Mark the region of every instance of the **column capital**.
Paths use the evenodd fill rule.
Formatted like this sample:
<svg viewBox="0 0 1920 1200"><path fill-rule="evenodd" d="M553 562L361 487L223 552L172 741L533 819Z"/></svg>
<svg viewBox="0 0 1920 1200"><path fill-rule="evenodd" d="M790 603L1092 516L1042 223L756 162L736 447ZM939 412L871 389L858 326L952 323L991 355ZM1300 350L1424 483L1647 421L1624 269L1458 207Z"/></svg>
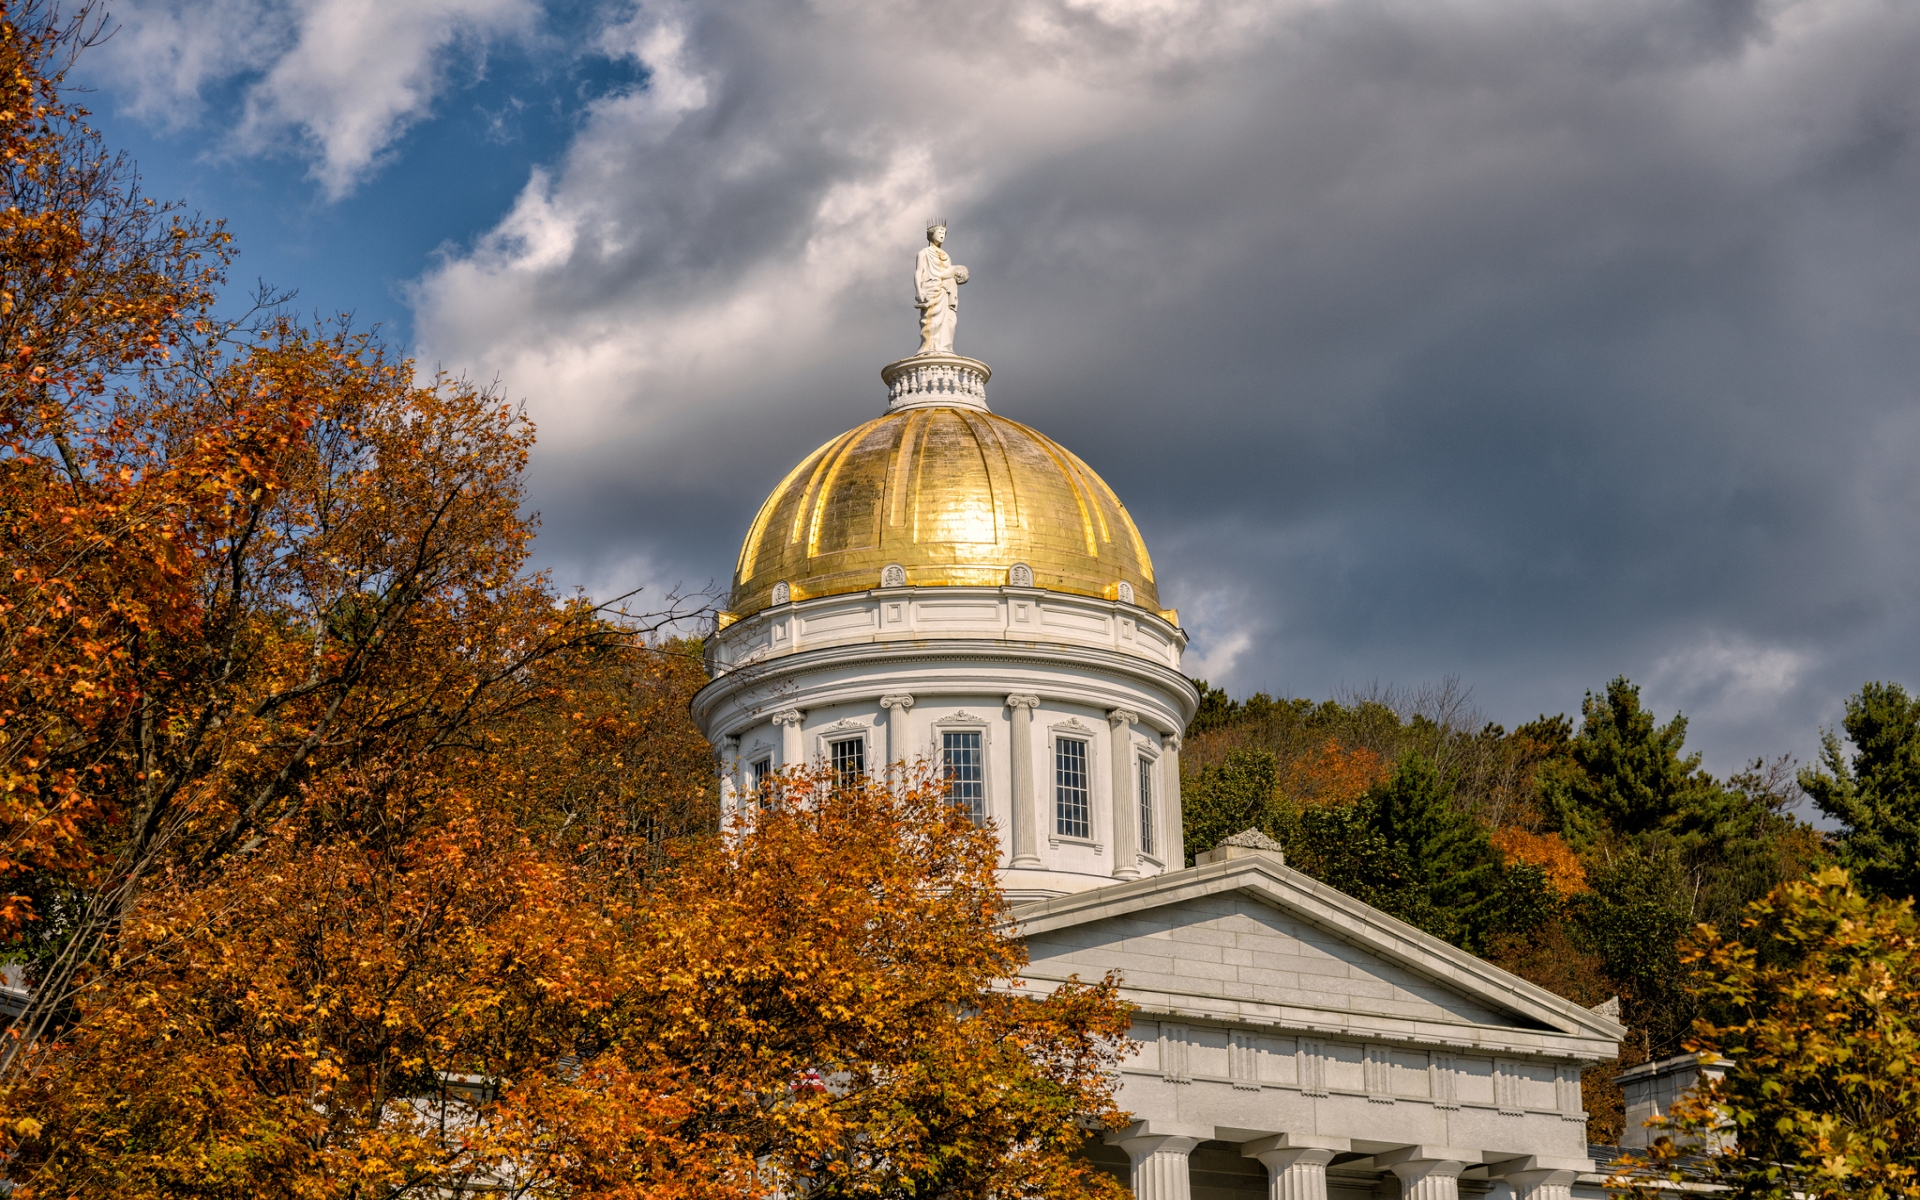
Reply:
<svg viewBox="0 0 1920 1200"><path fill-rule="evenodd" d="M1596 1169L1590 1158L1527 1156L1494 1163L1489 1166L1489 1177L1506 1181L1512 1187L1517 1200L1570 1200L1572 1185L1580 1173Z"/></svg>
<svg viewBox="0 0 1920 1200"><path fill-rule="evenodd" d="M1017 708L1036 709L1042 700L1038 695L1024 694L1011 694L1006 697L1005 701L1006 707Z"/></svg>
<svg viewBox="0 0 1920 1200"><path fill-rule="evenodd" d="M879 697L879 704L884 709L892 709L896 707L903 709L910 709L915 704L915 698L909 694L890 694Z"/></svg>
<svg viewBox="0 0 1920 1200"><path fill-rule="evenodd" d="M1268 1200L1327 1200L1326 1169L1338 1154L1352 1149L1350 1139L1281 1133L1241 1143L1242 1154L1260 1162L1268 1172Z"/></svg>
<svg viewBox="0 0 1920 1200"><path fill-rule="evenodd" d="M1329 1156L1350 1152L1352 1148L1351 1139L1322 1135L1287 1133L1279 1133L1241 1143L1240 1148L1244 1156L1255 1157L1263 1153L1282 1150L1305 1150L1326 1151Z"/></svg>
<svg viewBox="0 0 1920 1200"><path fill-rule="evenodd" d="M1460 1169L1482 1162L1481 1152L1463 1148L1433 1145L1407 1145L1394 1150L1373 1155L1373 1162L1378 1167L1391 1169L1406 1164L1425 1164L1448 1163L1458 1164Z"/></svg>
<svg viewBox="0 0 1920 1200"><path fill-rule="evenodd" d="M1213 1132L1211 1128L1185 1127L1157 1122L1137 1121L1124 1129L1109 1132L1104 1140L1128 1153L1131 1164L1131 1182L1135 1200L1192 1200L1188 1158L1192 1150Z"/></svg>
<svg viewBox="0 0 1920 1200"><path fill-rule="evenodd" d="M1188 1128L1164 1122L1137 1121L1123 1129L1110 1131L1105 1136L1105 1143L1122 1149L1136 1160L1158 1153L1187 1154L1212 1133L1211 1129Z"/></svg>
<svg viewBox="0 0 1920 1200"><path fill-rule="evenodd" d="M1169 732L1161 735L1162 747L1171 752L1177 754L1182 750L1183 738L1179 732Z"/></svg>
<svg viewBox="0 0 1920 1200"><path fill-rule="evenodd" d="M1116 728L1138 722L1140 716L1132 711L1121 709L1115 709L1108 712L1107 717L1109 724Z"/></svg>
<svg viewBox="0 0 1920 1200"><path fill-rule="evenodd" d="M799 726L805 720L805 714L799 710L790 708L772 714L770 720L777 726Z"/></svg>
<svg viewBox="0 0 1920 1200"><path fill-rule="evenodd" d="M1257 1159L1272 1172L1282 1172L1295 1166L1324 1167L1330 1164L1337 1155L1336 1151L1329 1149L1300 1147L1294 1148L1269 1149L1257 1152L1244 1151L1242 1156Z"/></svg>
<svg viewBox="0 0 1920 1200"><path fill-rule="evenodd" d="M1569 1171L1576 1174L1597 1170L1592 1158L1577 1157L1529 1155L1488 1163L1488 1174L1492 1177L1506 1177L1525 1172L1548 1171Z"/></svg>

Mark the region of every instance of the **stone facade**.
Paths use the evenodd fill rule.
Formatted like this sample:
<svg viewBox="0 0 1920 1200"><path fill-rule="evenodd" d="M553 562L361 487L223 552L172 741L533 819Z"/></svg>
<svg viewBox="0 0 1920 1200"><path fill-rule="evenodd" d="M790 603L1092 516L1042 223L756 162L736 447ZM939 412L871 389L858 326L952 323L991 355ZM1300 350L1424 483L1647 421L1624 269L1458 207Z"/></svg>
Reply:
<svg viewBox="0 0 1920 1200"><path fill-rule="evenodd" d="M1496 1191L1534 1200L1596 1192L1599 1177L1587 1150L1579 1080L1582 1068L1615 1055L1623 1030L1617 1023L1541 990L1286 867L1278 853L1255 849L1156 877L1020 906L1014 914L1032 960L1022 979L1035 991L1116 971L1125 996L1140 1007L1132 1035L1140 1050L1123 1064L1120 1103L1136 1117L1133 1126L1108 1138L1099 1161L1128 1178L1140 1200L1267 1195L1277 1200L1392 1194L1435 1200Z"/></svg>

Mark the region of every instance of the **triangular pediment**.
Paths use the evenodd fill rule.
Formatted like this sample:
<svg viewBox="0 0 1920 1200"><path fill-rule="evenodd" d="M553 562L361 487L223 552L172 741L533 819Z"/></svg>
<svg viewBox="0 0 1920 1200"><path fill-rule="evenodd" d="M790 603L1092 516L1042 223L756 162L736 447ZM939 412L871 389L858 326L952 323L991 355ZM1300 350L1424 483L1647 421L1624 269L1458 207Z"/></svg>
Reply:
<svg viewBox="0 0 1920 1200"><path fill-rule="evenodd" d="M1283 865L1276 855L1252 854L1147 879L1019 906L1012 915L1026 942L1031 965L1022 975L1036 985L1117 972L1126 996L1145 1010L1206 1019L1526 1052L1559 1052L1585 1057L1608 1057L1625 1030L1615 1022L1520 979Z"/></svg>

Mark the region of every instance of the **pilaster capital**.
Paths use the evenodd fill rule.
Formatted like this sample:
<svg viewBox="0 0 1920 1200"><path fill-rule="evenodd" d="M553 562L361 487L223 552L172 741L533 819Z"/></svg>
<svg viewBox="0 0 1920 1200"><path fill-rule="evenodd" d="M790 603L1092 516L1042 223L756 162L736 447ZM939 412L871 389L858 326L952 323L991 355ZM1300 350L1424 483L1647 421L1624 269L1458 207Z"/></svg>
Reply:
<svg viewBox="0 0 1920 1200"><path fill-rule="evenodd" d="M788 726L797 727L804 722L805 714L797 709L786 709L772 714L770 720L777 726Z"/></svg>
<svg viewBox="0 0 1920 1200"><path fill-rule="evenodd" d="M1162 746L1168 751L1177 754L1182 750L1183 738L1179 732L1168 732L1161 735Z"/></svg>
<svg viewBox="0 0 1920 1200"><path fill-rule="evenodd" d="M1135 712L1122 709L1116 709L1108 711L1107 718L1110 726L1118 728L1138 722L1140 716Z"/></svg>
<svg viewBox="0 0 1920 1200"><path fill-rule="evenodd" d="M879 697L879 704L884 709L899 708L903 710L910 709L915 703L914 697L909 694L890 694Z"/></svg>
<svg viewBox="0 0 1920 1200"><path fill-rule="evenodd" d="M1019 694L1011 694L1006 697L1005 703L1008 707L1018 709L1022 708L1031 709L1036 709L1041 702L1039 695Z"/></svg>

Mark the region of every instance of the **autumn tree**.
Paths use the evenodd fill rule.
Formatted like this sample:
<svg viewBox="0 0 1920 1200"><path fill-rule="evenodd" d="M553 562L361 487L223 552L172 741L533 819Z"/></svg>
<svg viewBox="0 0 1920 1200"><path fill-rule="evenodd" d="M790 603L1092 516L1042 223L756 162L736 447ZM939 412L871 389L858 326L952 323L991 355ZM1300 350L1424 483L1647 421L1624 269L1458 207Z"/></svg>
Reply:
<svg viewBox="0 0 1920 1200"><path fill-rule="evenodd" d="M1130 1017L1108 980L1033 995L1014 983L1023 958L995 881L997 845L931 781L841 786L827 772L787 776L780 801L729 835L677 845L673 862L630 889L609 878L621 870L528 836L483 805L449 792L387 799L401 809L436 807L442 818L395 846L361 840L317 846L282 825L247 863L208 888L170 882L143 902L124 945L147 964L83 995L66 1071L34 1097L31 1136L20 1138L11 1177L30 1195L445 1195L476 1187L513 1195L705 1196L986 1194L1120 1197L1120 1188L1074 1155L1088 1132L1119 1121L1111 1090Z"/></svg>
<svg viewBox="0 0 1920 1200"><path fill-rule="evenodd" d="M1711 1184L1736 1197L1892 1200L1920 1196L1920 1076L1920 937L1911 902L1863 897L1843 869L1827 868L1805 881L1789 882L1747 910L1739 939L1702 925L1685 946L1685 960L1696 972L1690 987L1708 1015L1697 1023L1688 1049L1729 1065L1725 1074L1676 1103L1654 1129L1660 1137L1650 1151L1620 1165L1624 1182L1640 1195L1671 1194L1672 1183Z"/></svg>
<svg viewBox="0 0 1920 1200"><path fill-rule="evenodd" d="M144 898L159 888L211 887L290 831L305 845L397 846L444 818L436 797L480 781L496 792L513 720L551 704L569 686L542 666L559 656L614 646L632 672L676 610L648 622L561 598L525 564L533 523L521 506L531 427L501 397L453 378L421 376L366 331L302 325L269 312L245 324L210 316L229 247L224 231L142 198L129 163L108 153L62 90L61 73L97 28L84 7L72 18L31 2L0 12L9 205L0 218L0 522L0 877L8 886L0 921L7 957L24 966L34 997L0 1049L0 1110L72 1015L80 994L127 957L117 949Z"/></svg>
<svg viewBox="0 0 1920 1200"><path fill-rule="evenodd" d="M198 601L181 568L182 547L171 538L172 500L149 486L152 431L124 424L116 386L147 373L175 368L207 332L207 316L226 265L229 241L223 229L141 196L129 161L106 152L61 90L63 71L100 29L87 4L65 15L51 2L0 6L0 175L8 198L0 214L0 537L7 569L0 577L0 886L13 893L0 904L0 937L12 936L37 913L18 881L29 873L86 871L95 859L86 828L122 815L97 785L95 756L74 750L97 725L122 719L134 704L126 680L133 639L184 620Z"/></svg>

